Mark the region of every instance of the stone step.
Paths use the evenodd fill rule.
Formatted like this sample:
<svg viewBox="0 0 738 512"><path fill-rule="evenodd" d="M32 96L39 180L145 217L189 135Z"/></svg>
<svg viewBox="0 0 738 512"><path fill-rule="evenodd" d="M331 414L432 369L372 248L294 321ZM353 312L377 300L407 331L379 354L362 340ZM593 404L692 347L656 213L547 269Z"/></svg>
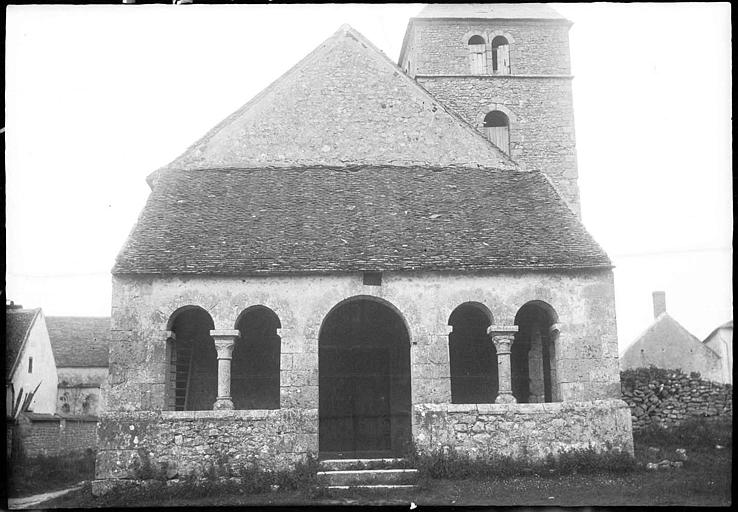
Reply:
<svg viewBox="0 0 738 512"><path fill-rule="evenodd" d="M418 469L380 469L368 470L348 470L318 471L317 478L319 484L325 486L340 486L395 485L406 485L416 483L418 478Z"/></svg>
<svg viewBox="0 0 738 512"><path fill-rule="evenodd" d="M356 459L326 459L319 462L320 471L335 471L358 470L369 469L367 470L380 469L403 469L411 467L406 459L400 458L358 458Z"/></svg>
<svg viewBox="0 0 738 512"><path fill-rule="evenodd" d="M401 496L409 492L415 492L418 488L416 485L404 484L385 485L379 484L377 485L334 485L321 487L324 494L330 497L341 498L339 497L349 498L367 495L385 497L390 497L398 494Z"/></svg>

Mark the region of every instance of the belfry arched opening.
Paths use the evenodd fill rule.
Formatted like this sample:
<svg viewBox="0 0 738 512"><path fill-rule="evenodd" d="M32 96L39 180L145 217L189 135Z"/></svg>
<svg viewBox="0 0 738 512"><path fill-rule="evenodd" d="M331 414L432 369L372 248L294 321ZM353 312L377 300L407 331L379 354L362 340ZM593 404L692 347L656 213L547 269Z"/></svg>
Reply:
<svg viewBox="0 0 738 512"><path fill-rule="evenodd" d="M319 337L319 448L321 457L367 457L401 455L411 437L410 404L411 400L410 373L410 343L406 326L398 312L389 304L373 298L359 297L344 302L334 307L324 320Z"/></svg>

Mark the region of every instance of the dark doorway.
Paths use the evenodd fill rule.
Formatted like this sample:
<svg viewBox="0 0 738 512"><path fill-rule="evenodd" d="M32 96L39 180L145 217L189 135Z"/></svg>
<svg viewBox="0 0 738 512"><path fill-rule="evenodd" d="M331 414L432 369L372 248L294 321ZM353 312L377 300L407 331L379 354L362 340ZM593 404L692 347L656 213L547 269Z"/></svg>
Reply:
<svg viewBox="0 0 738 512"><path fill-rule="evenodd" d="M321 457L376 457L401 455L411 435L410 410L410 350L408 333L401 318L391 307L371 298L356 298L337 306L326 318L321 329L319 344L319 444Z"/></svg>

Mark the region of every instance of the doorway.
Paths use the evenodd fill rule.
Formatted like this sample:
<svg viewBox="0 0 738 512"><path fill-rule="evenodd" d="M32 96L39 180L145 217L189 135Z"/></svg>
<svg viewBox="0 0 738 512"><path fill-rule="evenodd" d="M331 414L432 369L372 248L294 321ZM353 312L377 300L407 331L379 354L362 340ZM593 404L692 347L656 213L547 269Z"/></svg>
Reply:
<svg viewBox="0 0 738 512"><path fill-rule="evenodd" d="M370 297L357 297L346 301L335 307L324 320L319 337L319 449L322 458L358 458L400 456L411 438L410 408L410 350L409 337L403 320L393 307L378 299Z"/></svg>

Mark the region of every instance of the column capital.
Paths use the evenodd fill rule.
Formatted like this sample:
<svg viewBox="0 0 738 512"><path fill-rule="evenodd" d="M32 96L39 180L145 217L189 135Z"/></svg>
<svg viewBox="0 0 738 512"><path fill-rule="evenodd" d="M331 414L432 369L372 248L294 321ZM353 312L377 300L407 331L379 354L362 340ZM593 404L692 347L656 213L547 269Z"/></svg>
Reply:
<svg viewBox="0 0 738 512"><path fill-rule="evenodd" d="M163 333L163 337L165 341L172 340L176 340L176 334L174 331L170 330L164 330Z"/></svg>
<svg viewBox="0 0 738 512"><path fill-rule="evenodd" d="M487 329L487 333L490 337L510 335L508 336L514 336L514 334L518 332L519 328L517 325L490 325Z"/></svg>
<svg viewBox="0 0 738 512"><path fill-rule="evenodd" d="M233 341L240 336L240 331L235 329L214 329L210 331L210 336L216 340L223 339L229 339Z"/></svg>
<svg viewBox="0 0 738 512"><path fill-rule="evenodd" d="M555 323L550 326L549 331L550 341L553 342L559 337L561 329L561 324L559 323Z"/></svg>

